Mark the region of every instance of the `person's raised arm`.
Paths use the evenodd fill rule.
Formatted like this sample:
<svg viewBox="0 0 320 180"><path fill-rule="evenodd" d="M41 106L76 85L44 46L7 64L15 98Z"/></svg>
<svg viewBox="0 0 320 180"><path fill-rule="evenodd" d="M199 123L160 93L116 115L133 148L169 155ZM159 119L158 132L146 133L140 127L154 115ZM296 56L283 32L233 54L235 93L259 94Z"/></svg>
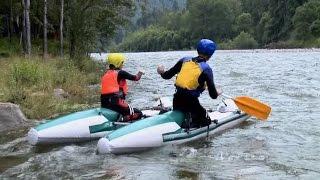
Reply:
<svg viewBox="0 0 320 180"><path fill-rule="evenodd" d="M208 88L209 94L212 99L216 99L221 93L222 95L222 91L221 90L217 90L217 89L214 83L213 74L211 69L206 69L204 73L205 82L206 82Z"/></svg>
<svg viewBox="0 0 320 180"><path fill-rule="evenodd" d="M164 66L163 65L159 65L157 69L158 74L160 74L163 79L170 79L175 75L180 72L182 65L183 62L182 61L178 61L172 68L167 71L164 70Z"/></svg>
<svg viewBox="0 0 320 180"><path fill-rule="evenodd" d="M138 81L142 78L141 77L144 73L140 71L135 75L133 75L123 70L120 70L118 74L118 75L121 79L125 79L133 81Z"/></svg>

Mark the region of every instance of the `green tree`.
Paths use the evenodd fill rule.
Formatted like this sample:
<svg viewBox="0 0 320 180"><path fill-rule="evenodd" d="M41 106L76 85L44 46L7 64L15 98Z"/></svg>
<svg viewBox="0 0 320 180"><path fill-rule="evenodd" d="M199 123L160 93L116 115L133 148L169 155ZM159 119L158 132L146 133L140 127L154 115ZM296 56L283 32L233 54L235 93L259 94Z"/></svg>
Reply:
<svg viewBox="0 0 320 180"><path fill-rule="evenodd" d="M270 41L287 40L290 35L292 31L293 27L292 22L292 17L294 16L296 8L300 6L305 2L308 0L270 0L270 4L269 8L271 17L271 20L268 32L269 32L268 36L270 37Z"/></svg>
<svg viewBox="0 0 320 180"><path fill-rule="evenodd" d="M239 49L253 49L258 47L258 44L255 40L250 34L245 32L241 32L232 42L234 48Z"/></svg>
<svg viewBox="0 0 320 180"><path fill-rule="evenodd" d="M126 22L128 17L124 15L130 14L132 3L132 1L128 0L107 1L103 0L93 0L89 1L85 0L68 0L67 3L66 21L70 51L70 57L82 56L91 51L97 48L96 46L98 40L104 38L106 39L113 35L118 27Z"/></svg>
<svg viewBox="0 0 320 180"><path fill-rule="evenodd" d="M233 36L233 30L232 25L234 21L235 17L230 8L226 2L222 0L206 0L192 1L188 0L188 9L190 13L190 23L192 27L191 32L191 37L193 37L193 41L197 40L204 37L213 39L221 41L228 39Z"/></svg>
<svg viewBox="0 0 320 180"><path fill-rule="evenodd" d="M316 37L320 37L320 19L315 20L311 25L310 28L312 35Z"/></svg>
<svg viewBox="0 0 320 180"><path fill-rule="evenodd" d="M319 37L320 35L320 30L319 32L320 26L320 1L316 0L311 0L303 5L303 6L298 7L295 14L293 18L293 21L297 40L298 39L309 39L313 37Z"/></svg>
<svg viewBox="0 0 320 180"><path fill-rule="evenodd" d="M132 14L133 0L67 0L64 5L64 30L65 38L70 49L69 53L71 57L82 56L88 52L98 48L97 42L109 39L120 26L124 25ZM11 40L12 36L20 37L20 33L24 37L23 45L24 51L30 55L31 39L36 48L32 50L37 52L44 34L48 34L48 51L50 51L50 38L51 42L59 39L59 34L63 35L59 32L60 22L61 2L64 3L60 0L52 0L48 1L46 18L44 18L46 8L44 8L44 1L14 0L6 0L0 2L0 37L8 36ZM30 7L28 6L23 10L23 4L29 5L29 1L30 1ZM23 21L25 15L27 21ZM47 25L47 33L45 33L46 30L45 25Z"/></svg>
<svg viewBox="0 0 320 180"><path fill-rule="evenodd" d="M251 34L253 33L252 21L252 17L250 13L242 13L241 15L236 18L236 20L237 28L239 32L243 31Z"/></svg>
<svg viewBox="0 0 320 180"><path fill-rule="evenodd" d="M177 50L182 48L181 43L181 38L179 34L175 31L169 30L162 27L156 26L149 26L149 27L143 30L137 31L131 34L126 38L124 42L119 45L119 49L126 51L154 51L173 50Z"/></svg>
<svg viewBox="0 0 320 180"><path fill-rule="evenodd" d="M19 25L19 23L15 20L19 19L22 15L23 10L21 0L7 0L3 1L0 1L0 37L9 37L9 38L11 42L11 38L16 35L20 32Z"/></svg>
<svg viewBox="0 0 320 180"><path fill-rule="evenodd" d="M271 22L271 18L269 13L267 12L265 12L262 16L256 29L256 36L259 43L264 45L265 44L268 42L270 42L268 35L268 30Z"/></svg>
<svg viewBox="0 0 320 180"><path fill-rule="evenodd" d="M270 2L270 0L241 0L242 10L242 11L246 13L250 13L252 17L252 20L253 24L258 24L264 12L268 11L268 7Z"/></svg>

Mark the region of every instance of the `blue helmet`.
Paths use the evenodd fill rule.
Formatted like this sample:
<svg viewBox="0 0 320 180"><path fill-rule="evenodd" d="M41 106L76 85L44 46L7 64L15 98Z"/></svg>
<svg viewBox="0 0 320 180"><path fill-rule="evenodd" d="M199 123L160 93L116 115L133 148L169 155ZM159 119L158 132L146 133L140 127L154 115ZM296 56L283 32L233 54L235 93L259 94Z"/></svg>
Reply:
<svg viewBox="0 0 320 180"><path fill-rule="evenodd" d="M216 48L216 44L212 40L206 39L201 39L198 44L197 46L197 50L199 54L207 55L207 56L211 57L214 52L215 52Z"/></svg>

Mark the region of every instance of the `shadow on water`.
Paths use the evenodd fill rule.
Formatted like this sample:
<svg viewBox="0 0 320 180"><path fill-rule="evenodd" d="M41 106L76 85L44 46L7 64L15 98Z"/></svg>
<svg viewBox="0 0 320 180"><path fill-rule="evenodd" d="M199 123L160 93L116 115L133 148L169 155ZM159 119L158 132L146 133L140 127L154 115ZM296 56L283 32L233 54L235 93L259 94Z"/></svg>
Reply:
<svg viewBox="0 0 320 180"><path fill-rule="evenodd" d="M180 179L188 179L195 180L199 179L199 173L187 170L178 170L176 173L177 178Z"/></svg>
<svg viewBox="0 0 320 180"><path fill-rule="evenodd" d="M25 156L3 156L5 157L0 157L0 173L2 173L8 169L15 166L23 163L27 161L29 157Z"/></svg>
<svg viewBox="0 0 320 180"><path fill-rule="evenodd" d="M33 153L38 154L46 153L51 151L55 149L61 147L59 148L65 147L63 146L67 144L52 144L50 145L42 145L34 146L32 150L33 150Z"/></svg>
<svg viewBox="0 0 320 180"><path fill-rule="evenodd" d="M247 129L252 125L256 123L257 122L253 121L247 120L249 121L245 121L238 125L230 129L226 129L218 132L213 135L208 136L210 137L205 137L198 139L197 140L188 142L181 145L183 148L183 146L187 146L192 147L196 149L204 148L208 148L212 147L214 140L214 139L227 132L231 132L235 129L238 128L243 129Z"/></svg>
<svg viewBox="0 0 320 180"><path fill-rule="evenodd" d="M65 148L63 147L75 145L80 147L83 146L85 147L86 146L91 143L95 143L98 141L96 140L91 140L93 141L81 142L64 143L54 144L44 144L38 145L33 147L33 152L37 154L40 154L50 152L56 149Z"/></svg>
<svg viewBox="0 0 320 180"><path fill-rule="evenodd" d="M241 129L249 129L251 125L257 124L256 123L257 120L249 120L242 122L238 127Z"/></svg>

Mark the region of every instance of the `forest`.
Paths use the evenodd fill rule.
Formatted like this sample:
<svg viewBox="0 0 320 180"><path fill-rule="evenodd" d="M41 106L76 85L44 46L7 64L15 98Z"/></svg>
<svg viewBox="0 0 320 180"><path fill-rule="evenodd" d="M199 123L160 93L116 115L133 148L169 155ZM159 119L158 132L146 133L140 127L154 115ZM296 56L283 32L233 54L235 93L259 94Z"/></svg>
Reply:
<svg viewBox="0 0 320 180"><path fill-rule="evenodd" d="M185 9L178 11L165 11L161 13L148 14L146 17L150 23L149 26L130 33L118 47L122 50L127 51L154 51L190 49L194 48L194 44L201 38L207 38L215 40L218 44L220 49L243 49L266 48L303 48L320 47L320 0L198 0L196 1L188 0Z"/></svg>
<svg viewBox="0 0 320 180"><path fill-rule="evenodd" d="M178 6L175 0L172 8L146 9L151 6L143 6L141 16L133 24L132 19L136 14L137 6L153 2L151 0L140 2L129 0L45 0L41 1L29 0L8 0L0 2L0 56L7 56L11 54L40 55L46 58L48 55L55 56L67 54L70 58L85 56L90 52L129 51L156 51L179 50L189 50L194 48L194 44L201 38L207 38L212 39L218 43L220 49L243 49L266 48L311 48L320 46L320 0L188 0Z"/></svg>
<svg viewBox="0 0 320 180"><path fill-rule="evenodd" d="M62 56L65 54L72 58L85 56L96 49L103 48L103 45L107 39L114 35L121 25L124 25L132 14L133 6L133 1L129 0L47 0L40 1L29 0L6 0L0 2L0 53L6 56L13 54L17 54L22 53L30 56L32 54L46 56L48 53L54 56L58 55Z"/></svg>

